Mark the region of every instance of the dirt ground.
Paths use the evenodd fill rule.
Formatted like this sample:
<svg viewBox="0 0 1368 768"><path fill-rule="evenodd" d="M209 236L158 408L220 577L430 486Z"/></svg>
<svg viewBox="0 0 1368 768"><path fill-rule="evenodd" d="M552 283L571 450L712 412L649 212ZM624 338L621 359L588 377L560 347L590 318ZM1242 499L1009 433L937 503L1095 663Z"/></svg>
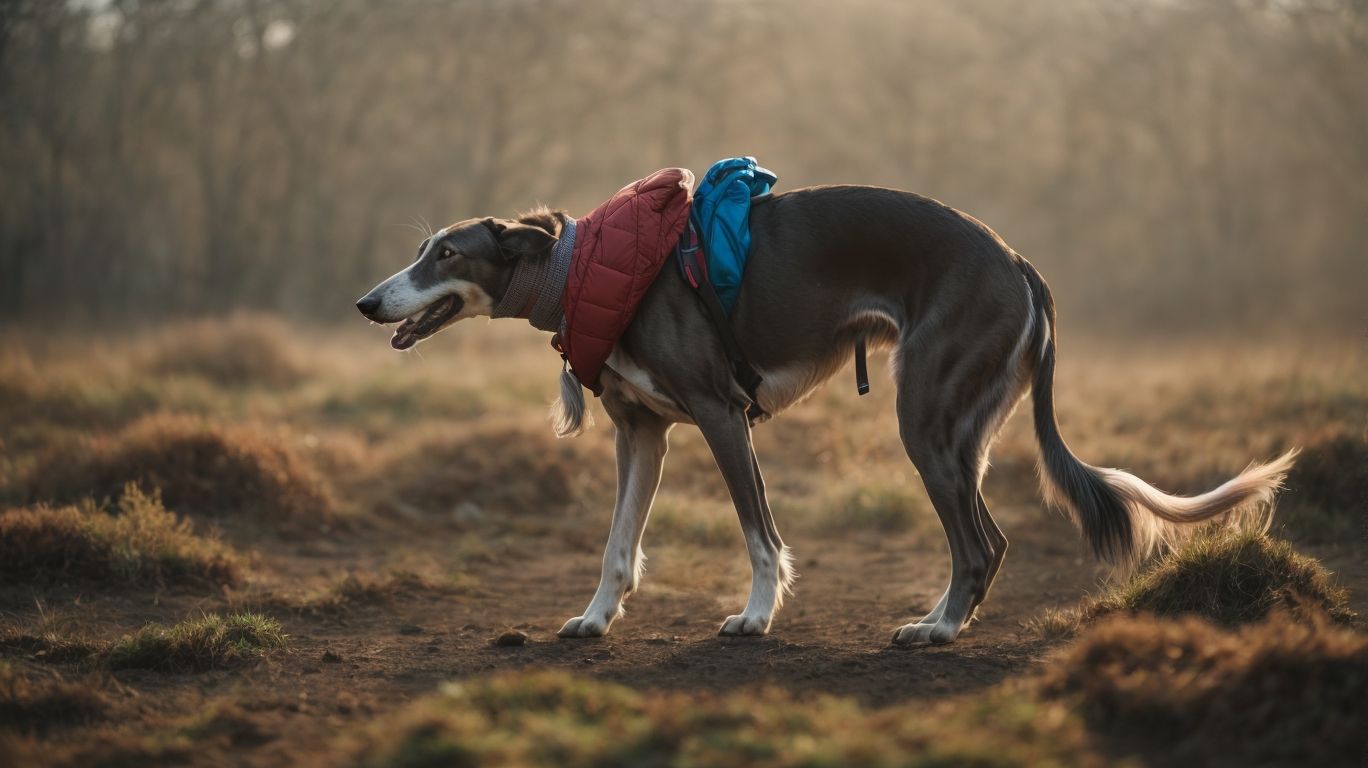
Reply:
<svg viewBox="0 0 1368 768"><path fill-rule="evenodd" d="M890 646L887 638L896 626L928 610L939 596L948 567L945 547L932 536L859 533L841 539L793 537L802 577L767 638L725 639L715 635L720 620L743 604L748 571L741 547L711 551L665 546L650 550L649 576L608 637L561 641L554 632L589 599L598 576L598 556L588 543L536 538L460 566L476 583L456 594L402 596L389 606L364 606L331 618L275 612L290 637L291 648L246 669L179 674L156 671L118 672L111 719L151 727L227 703L251 713L232 735L229 753L235 763L264 766L345 763L354 748L350 737L442 683L501 670L541 667L563 668L640 688L723 691L769 685L796 691L852 696L874 706L969 695L1034 670L1060 648L1023 625L1044 608L1071 605L1099 584L1098 570L1083 559L1074 531L1062 520L1029 506L1009 506L999 515L1014 543L1008 563L977 623L951 645L913 649ZM440 533L414 528L362 532L329 541L259 549L260 567L281 584L305 584L373 562L396 550L449 558ZM126 630L144 622L222 608L224 601L172 593L150 600L71 596L68 610L80 613L87 632ZM1361 553L1338 550L1325 559L1351 591L1354 610L1368 614L1368 580ZM524 647L500 647L494 639L511 628L528 635ZM7 623L29 623L36 608L7 614Z"/></svg>
<svg viewBox="0 0 1368 768"><path fill-rule="evenodd" d="M526 525L471 523L456 510L387 502L392 467L367 475L356 467L375 462L399 417L377 427L346 423L366 444L359 464L315 458L333 476L348 517L317 530L278 536L264 529L224 526L224 538L251 561L248 584L218 592L169 585L149 592L13 582L0 586L0 630L11 637L67 626L87 637L110 638L153 621L168 623L199 613L251 608L279 618L291 646L245 666L191 673L136 669L104 674L77 663L53 664L11 650L5 654L36 673L92 680L107 692L107 713L93 724L30 734L26 745L80 743L161 733L192 713L228 708L238 713L215 753L161 754L153 762L211 762L224 756L245 765L346 764L358 733L443 683L507 669L558 667L639 688L725 691L771 685L796 692L847 695L873 707L965 696L1035 671L1067 642L1045 639L1027 623L1045 609L1071 606L1102 587L1106 572L1088 558L1073 526L1034 499L1028 435L1018 415L997 453L1000 465L987 484L988 503L1012 544L1006 564L976 623L949 646L909 649L889 646L892 630L931 609L949 577L948 552L933 512L923 505L881 527L813 521L809 509L826 501L815 489L901 470L891 429L865 447L859 429L881 427L877 400L835 443L835 457L791 445L799 434L842 419L855 395L843 390L817 398L792 426L763 425L758 436L762 465L772 472L778 522L795 555L799 579L767 638L722 639L715 629L744 603L750 571L719 480L691 427L678 428L658 511L663 530L647 529L647 577L606 639L562 641L554 633L566 619L579 614L593 593L609 519L611 484L585 492L577 480L565 486L578 501L537 497L546 506ZM1113 425L1094 447L1093 461L1134 459L1153 449L1149 467L1175 485L1203 480L1217 470L1197 461L1184 477L1167 468L1169 457L1207 448L1226 473L1240 468L1220 454L1226 444L1254 459L1263 449L1360 419L1368 401L1335 363L1290 391L1286 368L1252 370L1217 394L1269 393L1275 404L1246 405L1279 432L1273 439L1232 419L1228 429L1245 433L1224 443L1198 416L1180 420L1184 408L1200 410L1213 381L1179 369L1150 390L1171 401L1187 376L1198 405L1173 405L1159 416L1182 436L1146 448L1141 412L1105 412L1133 383L1128 376L1068 379L1071 400L1092 395L1102 401L1074 414L1067 436ZM347 573L382 575L400 568L440 574L441 588L419 588L323 611L316 599ZM1368 545L1351 538L1302 546L1335 573L1357 612L1368 613ZM678 534L681 511L697 507L717 523L705 539ZM326 416L332 404L313 417L325 439L344 440ZM525 645L504 646L494 640L509 629L526 633ZM593 438L600 458L611 430L602 417ZM26 461L11 447L12 473L22 475ZM1138 442L1131 453L1111 449L1129 439ZM790 526L786 506L802 519ZM1223 414L1242 403L1220 405Z"/></svg>

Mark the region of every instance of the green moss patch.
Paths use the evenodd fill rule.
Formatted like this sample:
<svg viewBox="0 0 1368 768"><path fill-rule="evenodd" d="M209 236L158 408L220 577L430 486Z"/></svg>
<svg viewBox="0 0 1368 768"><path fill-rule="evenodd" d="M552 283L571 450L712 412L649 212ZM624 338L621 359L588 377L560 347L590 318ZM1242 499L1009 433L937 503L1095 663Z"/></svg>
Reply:
<svg viewBox="0 0 1368 768"><path fill-rule="evenodd" d="M169 627L157 624L147 626L122 638L107 653L104 660L110 669L154 669L170 671L199 671L230 666L259 657L269 651L286 648L289 642L275 619L253 613L238 613L222 617L214 613L186 620Z"/></svg>

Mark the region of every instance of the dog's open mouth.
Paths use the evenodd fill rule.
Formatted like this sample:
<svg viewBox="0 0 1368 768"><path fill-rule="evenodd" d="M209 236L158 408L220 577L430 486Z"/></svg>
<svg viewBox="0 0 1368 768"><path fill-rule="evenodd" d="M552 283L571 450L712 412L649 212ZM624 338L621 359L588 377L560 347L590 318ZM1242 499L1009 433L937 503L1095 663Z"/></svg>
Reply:
<svg viewBox="0 0 1368 768"><path fill-rule="evenodd" d="M405 350L440 330L446 323L458 313L464 302L458 294L452 294L430 305L418 313L402 321L397 327L391 340L391 346L397 350Z"/></svg>

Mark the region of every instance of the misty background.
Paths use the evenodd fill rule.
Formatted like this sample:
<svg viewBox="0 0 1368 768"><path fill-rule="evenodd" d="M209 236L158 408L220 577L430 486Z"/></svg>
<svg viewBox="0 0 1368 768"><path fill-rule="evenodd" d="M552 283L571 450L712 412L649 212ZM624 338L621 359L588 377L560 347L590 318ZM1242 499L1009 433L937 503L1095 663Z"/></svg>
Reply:
<svg viewBox="0 0 1368 768"><path fill-rule="evenodd" d="M980 218L1038 266L1054 288L1064 329L1104 328L1135 334L1243 330L1361 336L1368 322L1368 0L976 0L972 2L695 0L466 1L396 0L8 0L0 4L0 321L122 324L250 308L301 319L351 322L355 297L408 262L422 237L409 224L513 213L543 202L581 215L623 185L663 166L682 165L700 174L717 158L748 153L779 174L779 191L820 183L866 183L905 188L940 200Z"/></svg>

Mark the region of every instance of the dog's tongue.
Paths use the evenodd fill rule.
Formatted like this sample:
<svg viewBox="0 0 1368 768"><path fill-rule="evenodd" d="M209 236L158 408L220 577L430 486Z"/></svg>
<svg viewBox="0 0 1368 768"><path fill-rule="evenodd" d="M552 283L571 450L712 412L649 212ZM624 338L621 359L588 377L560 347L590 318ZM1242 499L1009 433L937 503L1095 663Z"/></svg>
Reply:
<svg viewBox="0 0 1368 768"><path fill-rule="evenodd" d="M405 350L411 347L415 343L415 339L413 331L417 324L411 320L405 320L396 328L395 332L390 341L392 348L396 350Z"/></svg>

